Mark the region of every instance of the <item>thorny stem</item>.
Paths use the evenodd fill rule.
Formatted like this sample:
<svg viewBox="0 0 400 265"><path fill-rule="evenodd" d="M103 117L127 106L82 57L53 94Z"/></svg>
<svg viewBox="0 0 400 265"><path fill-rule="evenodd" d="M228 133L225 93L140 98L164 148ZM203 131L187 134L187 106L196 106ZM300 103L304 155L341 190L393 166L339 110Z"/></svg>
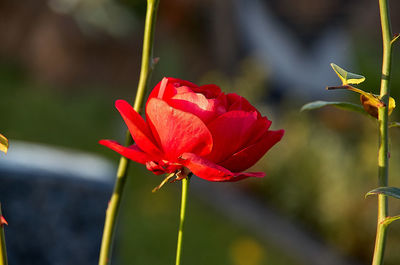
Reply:
<svg viewBox="0 0 400 265"><path fill-rule="evenodd" d="M379 169L378 182L380 187L388 186L388 171L389 161L388 138L388 104L390 93L390 86L389 88L390 80L391 67L392 49L392 34L388 4L388 0L379 0L379 5L383 45L383 53L382 72L380 92L380 99L385 103L384 107L379 108L378 112L379 132L378 171ZM383 265L384 252L387 232L387 225L383 222L388 216L388 200L387 196L383 194L378 194L378 205L377 228L374 253L372 265Z"/></svg>
<svg viewBox="0 0 400 265"><path fill-rule="evenodd" d="M8 264L7 257L6 245L5 238L4 229L4 225L2 220L0 220L0 265L6 265ZM1 203L0 205L0 218L2 218Z"/></svg>
<svg viewBox="0 0 400 265"><path fill-rule="evenodd" d="M119 163L114 190L107 209L102 241L99 260L99 265L105 265L109 263L111 259L112 247L117 218L124 189L126 180L129 163L128 159L122 156ZM153 61L152 54L154 34L157 10L158 8L159 0L147 0L147 8L145 24L143 46L141 70L137 92L134 104L134 110L138 112L141 110L146 92L149 77L153 67ZM126 146L132 145L133 141L131 136L128 130L126 138Z"/></svg>

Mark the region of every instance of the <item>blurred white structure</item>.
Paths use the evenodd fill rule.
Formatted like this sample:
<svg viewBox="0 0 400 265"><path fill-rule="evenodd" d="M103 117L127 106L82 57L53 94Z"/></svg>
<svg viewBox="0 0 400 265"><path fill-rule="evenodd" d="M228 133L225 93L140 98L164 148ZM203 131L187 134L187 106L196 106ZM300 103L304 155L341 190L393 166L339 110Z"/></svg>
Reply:
<svg viewBox="0 0 400 265"><path fill-rule="evenodd" d="M339 80L329 66L331 62L344 66L348 66L351 61L351 49L346 30L338 27L331 27L324 32L321 32L319 39L315 41L311 50L305 51L300 42L270 11L263 1L259 0L233 0L236 14L239 20L239 24L249 47L268 71L268 75L272 78L275 83L295 94L294 96L311 97L316 98L324 93L324 88L328 85L337 84Z"/></svg>
<svg viewBox="0 0 400 265"><path fill-rule="evenodd" d="M68 176L103 182L112 182L116 171L115 166L113 163L97 155L81 152L75 150L50 146L41 144L19 141L11 139L9 149L7 155L0 153L0 168L8 170L17 171L38 172L50 174L56 176Z"/></svg>

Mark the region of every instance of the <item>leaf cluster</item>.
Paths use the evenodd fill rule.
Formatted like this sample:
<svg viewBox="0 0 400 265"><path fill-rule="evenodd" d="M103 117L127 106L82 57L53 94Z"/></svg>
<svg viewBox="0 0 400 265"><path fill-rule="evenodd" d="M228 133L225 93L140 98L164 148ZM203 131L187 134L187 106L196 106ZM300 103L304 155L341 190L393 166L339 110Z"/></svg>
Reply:
<svg viewBox="0 0 400 265"><path fill-rule="evenodd" d="M339 102L317 101L312 102L304 105L301 109L301 111L317 109L322 107L329 106L333 106L341 109L360 113L364 114L368 114L377 119L378 117L378 109L382 107L386 107L386 105L382 98L378 95L373 94L362 90L352 86L353 85L357 85L365 81L365 77L361 75L349 72L340 67L333 63L330 64L332 68L340 79L343 85L339 86L333 86L327 87L327 90L344 89L355 92L360 94L360 99L361 105L356 104L347 102ZM389 116L395 107L395 101L393 97L389 97L388 102L388 110Z"/></svg>

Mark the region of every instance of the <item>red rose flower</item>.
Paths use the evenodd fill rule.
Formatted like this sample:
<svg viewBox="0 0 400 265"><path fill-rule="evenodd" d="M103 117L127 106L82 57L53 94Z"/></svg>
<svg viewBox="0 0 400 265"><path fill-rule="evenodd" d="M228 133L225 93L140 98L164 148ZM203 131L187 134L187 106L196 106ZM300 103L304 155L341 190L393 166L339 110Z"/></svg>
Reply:
<svg viewBox="0 0 400 265"><path fill-rule="evenodd" d="M115 104L127 125L135 143L129 147L125 147L112 140L101 140L100 143L132 160L146 165L147 169L156 174L171 173L187 168L194 174L201 178L211 181L235 181L249 177L262 177L266 174L259 172L242 172L255 164L274 144L281 140L284 130L273 131L269 130L271 122L267 118L262 116L246 99L236 94L223 94L217 85L208 85L198 86L190 82L173 78L164 78L152 91L146 104L146 122L126 101L117 100Z"/></svg>

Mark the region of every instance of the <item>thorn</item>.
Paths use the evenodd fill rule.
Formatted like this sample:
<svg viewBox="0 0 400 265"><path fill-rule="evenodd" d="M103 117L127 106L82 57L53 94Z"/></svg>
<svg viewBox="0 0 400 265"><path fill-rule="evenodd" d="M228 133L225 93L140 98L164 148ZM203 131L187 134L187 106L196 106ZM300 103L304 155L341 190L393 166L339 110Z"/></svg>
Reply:
<svg viewBox="0 0 400 265"><path fill-rule="evenodd" d="M1 226L5 225L3 224L8 225L8 223L4 217L5 216L0 216L0 226Z"/></svg>
<svg viewBox="0 0 400 265"><path fill-rule="evenodd" d="M153 62L152 60L153 66L159 63L160 59L160 57L157 57L153 58Z"/></svg>
<svg viewBox="0 0 400 265"><path fill-rule="evenodd" d="M347 85L344 85L340 86L328 86L327 85L326 90L343 89L347 89L350 87Z"/></svg>
<svg viewBox="0 0 400 265"><path fill-rule="evenodd" d="M399 39L400 35L399 33L395 33L397 34L394 34L393 38L390 42L391 46L392 45Z"/></svg>
<svg viewBox="0 0 400 265"><path fill-rule="evenodd" d="M157 58L153 58L151 61L151 65L150 66L151 70L154 70L156 65L157 65L160 59L159 57L155 57Z"/></svg>

